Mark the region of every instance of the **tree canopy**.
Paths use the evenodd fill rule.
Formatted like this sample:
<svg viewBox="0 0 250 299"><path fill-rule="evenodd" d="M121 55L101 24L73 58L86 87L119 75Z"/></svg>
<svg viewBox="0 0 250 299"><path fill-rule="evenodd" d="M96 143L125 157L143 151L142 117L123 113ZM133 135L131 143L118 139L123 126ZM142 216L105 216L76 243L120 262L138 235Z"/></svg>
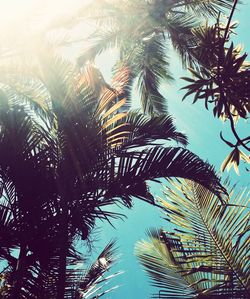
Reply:
<svg viewBox="0 0 250 299"><path fill-rule="evenodd" d="M227 123L235 142L221 132L220 139L233 150L221 165L222 172L233 165L237 174L240 161L246 165L250 163L249 150L250 137L239 133L236 123L249 117L250 104L249 89L250 80L247 54L231 40L238 26L232 22L238 1L224 0L170 1L166 0L110 1L92 1L79 7L69 17L51 22L30 37L25 33L20 37L4 44L0 50L0 259L4 265L1 274L0 297L17 299L40 298L62 299L67 298L97 298L105 296L118 287L105 285L119 275L120 271L107 272L116 260L115 241L110 241L90 267L78 266L86 260L78 244L93 245L92 236L98 219L112 224L113 220L121 218L123 214L112 210L112 206L124 206L131 209L137 199L164 210L167 216L177 227L175 232L166 233L164 229L150 231L151 244L141 242L136 253L157 286L161 288L158 298L183 295L184 289L186 298L202 298L206 296L237 298L247 298L249 290L249 264L247 255L249 227L247 209L248 195L240 194L234 198L228 185L222 185L219 171L188 149L188 134L179 131L167 108L166 91L162 91L162 83L174 80L174 70L170 69L171 49L180 57L185 74L182 78L185 92L184 98L193 97L193 103L203 100L206 108L213 107L213 115ZM95 65L95 59L109 49L116 49L119 54L112 71L112 79L109 83ZM86 26L88 20L95 29L75 58L66 58L64 46L74 49L76 43L62 35L62 31L81 40L83 35L77 26ZM161 182L163 178L179 180L166 193L167 200L158 202L148 182ZM136 88L141 108L134 110L131 103Z"/></svg>

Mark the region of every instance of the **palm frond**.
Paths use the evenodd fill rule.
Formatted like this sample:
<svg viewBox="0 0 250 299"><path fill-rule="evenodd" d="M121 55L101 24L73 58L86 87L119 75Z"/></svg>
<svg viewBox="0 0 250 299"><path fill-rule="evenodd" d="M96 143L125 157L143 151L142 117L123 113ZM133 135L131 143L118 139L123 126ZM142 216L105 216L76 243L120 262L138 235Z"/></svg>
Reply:
<svg viewBox="0 0 250 299"><path fill-rule="evenodd" d="M192 32L198 25L200 19L206 17L217 17L218 13L231 8L234 0L189 0L167 1L128 1L93 1L87 8L79 9L75 16L65 23L77 24L82 21L83 16L88 17L93 21L97 23L97 32L90 36L88 46L79 57L78 61L81 66L88 61L93 59L104 51L111 48L118 48L120 52L120 56L118 65L124 65L130 69L131 81L127 89L129 90L137 77L143 111L150 114L154 111L157 112L167 112L166 100L159 90L159 85L161 80L169 80L171 76L168 67L168 61L166 55L166 37L168 37L177 51L181 56L185 66L192 66L195 62L193 55L193 49L197 44L196 38Z"/></svg>
<svg viewBox="0 0 250 299"><path fill-rule="evenodd" d="M111 30L105 31L103 32L99 30L92 36L91 41L88 46L87 49L82 51L83 53L79 55L78 60L77 60L80 67L89 61L94 61L94 60L97 56L110 49L115 48L121 37L121 33L120 30L115 29L113 30L109 29Z"/></svg>
<svg viewBox="0 0 250 299"><path fill-rule="evenodd" d="M110 288L109 284L116 276L122 274L121 271L114 273L109 274L110 269L117 261L117 255L116 253L117 249L115 248L116 242L114 241L110 241L101 253L96 260L89 268L85 270L83 276L80 280L78 284L78 290L75 299L80 298L88 298L90 299L99 298L108 293L116 289L118 285L111 287Z"/></svg>
<svg viewBox="0 0 250 299"><path fill-rule="evenodd" d="M181 1L175 1L177 2L174 7L183 6L184 10L189 10L201 16L213 17L217 17L218 13L220 12L225 13L226 11L231 9L233 4L234 0L214 0L210 1L204 0L194 0L196 1L190 0L183 0L185 1L179 0Z"/></svg>
<svg viewBox="0 0 250 299"><path fill-rule="evenodd" d="M158 294L153 294L151 298L182 298L188 299L194 298L195 293L195 289L191 286L189 281L185 277L178 272L182 270L181 264L176 261L168 246L163 242L162 237L162 231L158 230L150 229L147 234L149 238L149 241L141 241L137 242L135 249L135 254L139 260L140 264L143 266L147 273L150 278L151 285L156 288L160 289Z"/></svg>
<svg viewBox="0 0 250 299"><path fill-rule="evenodd" d="M211 166L186 149L175 147L177 148L166 148L159 146L155 146L154 148L142 150L141 152L122 152L117 155L117 158L111 158L110 165L110 169L103 170L103 177L101 176L98 184L100 188L105 188L107 191L104 197L121 197L126 204L130 205L132 194L148 201L152 204L155 203L145 187L145 181L150 180L156 180L157 178L170 177L176 177L189 179L201 184L216 194L221 198L222 194L226 191L221 185L219 179Z"/></svg>
<svg viewBox="0 0 250 299"><path fill-rule="evenodd" d="M153 145L156 140L161 141L165 140L170 141L175 141L185 146L188 144L187 139L185 135L177 131L171 116L163 114L150 117L140 113L139 111L131 111L123 121L126 125L125 127L128 132L127 138L123 141L122 147L136 147L140 146Z"/></svg>
<svg viewBox="0 0 250 299"><path fill-rule="evenodd" d="M141 51L140 56L135 61L135 66L132 66L136 71L138 75L138 87L141 97L141 102L144 114L145 113L151 114L155 111L156 112L166 113L167 109L166 100L159 90L161 80L168 80L172 79L172 78L168 69L168 63L166 55L166 48L164 44L163 40L161 36L155 36L144 42L141 46Z"/></svg>
<svg viewBox="0 0 250 299"><path fill-rule="evenodd" d="M192 53L193 49L197 44L197 37L193 34L193 30L195 30L200 24L195 17L187 13L181 12L183 13L178 13L171 15L164 21L164 25L166 29L166 33L169 37L172 45L174 49L179 55L182 61L183 66L186 67L194 64L195 62Z"/></svg>
<svg viewBox="0 0 250 299"><path fill-rule="evenodd" d="M163 289L164 298L177 291L177 294L182 291L182 284L176 284L176 275L181 276L183 281L188 285L188 290L187 298L193 298L209 296L217 298L248 298L250 289L249 278L249 255L248 251L249 243L249 214L248 210L249 192L244 190L234 195L232 189L229 193L229 198L225 205L222 205L218 197L199 184L186 180L172 181L170 187L165 187L166 200L159 199L166 213L166 218L174 227L174 233L169 233L162 230L150 235L151 243L139 243L138 255L154 282L156 286ZM155 266L155 272L152 272L153 259L159 259L159 267ZM174 277L168 277L163 274L167 271L175 271ZM160 257L158 247L163 248L162 252Z"/></svg>

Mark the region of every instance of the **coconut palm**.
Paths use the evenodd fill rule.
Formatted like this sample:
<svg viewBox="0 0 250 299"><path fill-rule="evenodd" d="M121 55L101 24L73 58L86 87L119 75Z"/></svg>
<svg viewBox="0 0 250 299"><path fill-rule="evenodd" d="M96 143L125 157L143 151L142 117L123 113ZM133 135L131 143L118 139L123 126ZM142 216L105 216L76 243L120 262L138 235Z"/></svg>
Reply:
<svg viewBox="0 0 250 299"><path fill-rule="evenodd" d="M79 64L82 65L87 61L93 59L104 51L111 48L119 48L119 59L114 69L115 71L121 72L125 69L129 69L130 80L129 85L136 82L140 97L143 112L151 114L154 112L167 112L167 107L165 98L160 91L160 84L162 80L171 80L171 74L169 70L169 43L179 53L183 61L184 65L196 63L196 58L192 51L197 45L197 40L192 30L198 27L201 21L209 17L217 17L218 12L228 9L232 6L233 0L216 0L210 1L199 0L191 1L154 0L150 1L142 0L130 1L126 0L122 1L92 1L89 6L78 10L77 14L65 20L60 19L54 26L63 26L68 27L77 24L88 17L97 22L97 29L95 33L90 36L87 49L79 58ZM127 88L127 97L130 98L130 88Z"/></svg>
<svg viewBox="0 0 250 299"><path fill-rule="evenodd" d="M249 266L249 213L248 209L249 199L249 192L242 190L235 194L236 190L230 189L229 198L226 205L221 205L217 197L208 190L196 183L185 180L172 181L170 187L165 187L164 192L166 199L159 199L165 211L165 217L172 225L173 231L157 230L150 230L148 234L150 241L141 241L136 246L136 254L140 262L144 267L150 278L153 286L157 287L160 291L152 298L248 298L250 293Z"/></svg>
<svg viewBox="0 0 250 299"><path fill-rule="evenodd" d="M6 298L71 298L71 263L78 259L78 254L75 248L76 240L80 237L84 240L88 238L97 218L109 220L120 216L104 210L106 206L119 202L131 208L133 195L154 205L154 200L147 187L146 181L162 177L179 177L197 181L220 196L224 191L212 167L181 146L158 145L155 140L176 141L181 145L187 145L186 137L177 131L171 119L167 114L150 118L135 112L129 113L118 111L125 102L124 87L130 78L123 75L116 77L116 83L120 88L115 89L106 84L98 71L88 66L84 70L56 55L51 48L41 44L38 51L25 59L25 55L12 58L11 62L6 60L2 61L0 116L1 125L0 138L0 166L2 198L1 203L1 258L7 261L12 270L7 272L8 284L5 290Z"/></svg>

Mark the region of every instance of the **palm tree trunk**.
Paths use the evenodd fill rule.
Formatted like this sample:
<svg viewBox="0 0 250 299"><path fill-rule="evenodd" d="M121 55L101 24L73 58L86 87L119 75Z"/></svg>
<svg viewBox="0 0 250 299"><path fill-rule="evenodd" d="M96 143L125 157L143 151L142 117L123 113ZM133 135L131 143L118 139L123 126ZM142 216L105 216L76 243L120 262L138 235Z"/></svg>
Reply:
<svg viewBox="0 0 250 299"><path fill-rule="evenodd" d="M21 290L24 277L25 273L27 269L26 260L27 250L26 245L23 245L23 243L20 247L20 251L16 267L15 276L13 283L13 287L11 293L10 298L17 299L21 299Z"/></svg>
<svg viewBox="0 0 250 299"><path fill-rule="evenodd" d="M61 230L61 238L60 242L61 242L60 246L59 255L59 272L57 286L57 299L62 299L64 298L66 283L66 273L67 261L68 241L68 212L67 205L64 197L62 200L64 202L63 205L62 210L61 227L60 232Z"/></svg>

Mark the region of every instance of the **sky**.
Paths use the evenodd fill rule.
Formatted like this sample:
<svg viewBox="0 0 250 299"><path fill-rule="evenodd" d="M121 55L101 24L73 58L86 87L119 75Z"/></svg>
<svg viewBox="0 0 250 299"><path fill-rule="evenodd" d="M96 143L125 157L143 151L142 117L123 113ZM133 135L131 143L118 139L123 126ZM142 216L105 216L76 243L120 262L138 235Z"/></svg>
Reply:
<svg viewBox="0 0 250 299"><path fill-rule="evenodd" d="M114 268L125 270L124 274L116 278L114 282L122 285L106 298L119 299L141 299L150 298L150 295L156 292L156 289L149 286L149 280L133 254L135 245L138 240L146 239L146 231L151 227L168 229L168 223L162 219L163 214L156 209L135 199L135 203L132 210L123 210L127 218L124 222L119 221L115 221L115 230L110 225L101 223L102 231L99 244L103 246L111 237L118 238L119 250L122 254L120 263ZM208 160L219 172L221 163L230 152L230 148L221 141L219 135L221 130L225 136L230 137L228 129L228 125L213 117L212 108L208 111L205 108L203 103L197 103L192 106L192 98L187 98L183 103L181 100L184 93L179 89L185 85L185 82L177 78L185 76L180 62L177 56L171 53L171 63L170 67L176 80L170 85L163 85L162 89L168 100L169 113L175 118L175 122L179 130L186 133L189 140L189 144L188 148L205 160ZM239 6L239 11L236 12L234 19L240 21L237 31L237 35L234 39L236 44L240 43L244 48L245 51L250 53L250 40L249 36L250 22L250 0L246 0L244 5ZM249 186L250 180L250 172L245 172L245 167L240 166L240 176L236 175L232 168L229 173L225 172L222 177L225 178L229 175L231 182L236 183L240 186ZM243 136L249 134L249 120L238 124L238 130ZM162 185L153 184L151 190L155 196L161 196ZM103 67L101 60L98 66ZM106 70L107 78L110 73Z"/></svg>
<svg viewBox="0 0 250 299"><path fill-rule="evenodd" d="M153 227L162 227L167 229L167 223L162 218L162 212L136 199L135 198L133 209L129 210L125 209L119 210L127 217L122 220L117 220L113 221L114 228L107 223L99 222L97 224L96 234L100 239L95 245L95 250L93 256L102 250L111 238L116 238L121 256L120 260L113 270L124 270L125 273L114 279L114 284L118 284L121 286L105 298L120 299L143 299L148 298L155 290L149 285L149 281L135 257L133 253L136 242L146 238L145 235L146 230ZM228 131L228 124L223 124L220 120L213 118L212 109L206 111L203 103L198 103L192 106L192 99L187 99L183 102L181 101L183 93L179 90L186 83L177 78L184 75L180 62L177 56L171 52L171 63L170 67L176 80L172 85L163 85L162 89L168 100L169 112L174 117L178 129L188 135L189 141L189 149L205 160L207 160L219 170L223 160L229 153L230 149L220 140L219 135L220 131L224 131L225 136L231 137ZM32 17L32 14L46 14L48 19L52 18L56 14L64 14L66 10L70 13L72 8L76 9L77 5L83 1L73 0L69 1L65 0L0 0L0 27L2 28L0 36L8 34L8 31L15 32L24 26L27 17ZM239 6L239 10L235 15L235 19L240 21L235 42L240 43L244 45L245 51L250 52L250 41L249 37L250 21L250 0L245 0L243 5ZM106 53L104 57L100 57L96 62L97 66L101 68L106 78L109 79L110 73L110 66L114 61L116 53ZM229 174L232 182L242 185L249 185L250 173L245 171L244 167L240 167L240 176L238 176L231 170ZM162 185L151 184L151 191L156 196L161 196ZM240 134L249 131L249 120L245 123L239 124ZM222 177L226 177L229 173L225 173ZM27 29L32 31L32 27Z"/></svg>

